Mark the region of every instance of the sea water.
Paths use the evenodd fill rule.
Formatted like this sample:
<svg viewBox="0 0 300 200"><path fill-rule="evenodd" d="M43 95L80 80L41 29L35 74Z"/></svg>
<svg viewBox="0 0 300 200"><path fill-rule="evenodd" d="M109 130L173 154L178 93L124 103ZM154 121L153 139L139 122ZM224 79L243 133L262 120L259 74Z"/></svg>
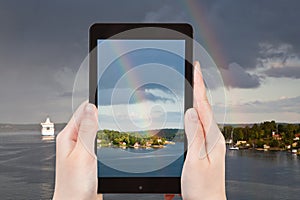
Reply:
<svg viewBox="0 0 300 200"><path fill-rule="evenodd" d="M19 131L15 132L0 132L0 200L13 199L52 199L54 184L55 154L55 140L42 140L39 131ZM300 189L300 156L293 155L289 152L267 152L252 150L245 150L233 151L227 150L226 159L226 189L228 199L248 200L255 199L264 200L295 199L299 199ZM104 199L110 200L117 199L163 199L162 195L135 195L112 194L108 195L104 195Z"/></svg>

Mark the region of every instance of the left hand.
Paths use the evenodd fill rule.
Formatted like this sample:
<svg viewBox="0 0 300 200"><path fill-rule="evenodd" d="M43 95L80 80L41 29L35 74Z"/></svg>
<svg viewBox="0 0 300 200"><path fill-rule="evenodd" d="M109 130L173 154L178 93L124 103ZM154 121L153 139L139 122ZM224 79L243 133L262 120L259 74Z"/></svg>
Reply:
<svg viewBox="0 0 300 200"><path fill-rule="evenodd" d="M95 105L87 103L83 103L77 110L67 125L58 135L56 141L56 167L55 190L53 200L74 200L78 199L83 200L95 200L97 197L97 159L94 150L94 143L98 127L98 117Z"/></svg>

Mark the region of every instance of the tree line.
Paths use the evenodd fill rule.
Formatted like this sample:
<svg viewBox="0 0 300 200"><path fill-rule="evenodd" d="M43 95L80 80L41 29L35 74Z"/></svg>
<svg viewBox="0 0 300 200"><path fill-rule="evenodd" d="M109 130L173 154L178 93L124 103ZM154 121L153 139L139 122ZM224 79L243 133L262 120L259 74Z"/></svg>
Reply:
<svg viewBox="0 0 300 200"><path fill-rule="evenodd" d="M252 126L238 127L234 127L230 125L223 127L222 132L226 140L227 139L233 139L234 144L239 140L247 141L249 144L259 148L262 148L264 144L268 145L271 147L286 148L287 145L292 145L295 143L294 139L296 134L300 133L300 124L291 124L277 123L274 121L266 121L259 124L253 124ZM297 147L300 148L300 142L298 142ZM233 131L233 138L231 138L231 134ZM273 134L277 134L275 138Z"/></svg>
<svg viewBox="0 0 300 200"><path fill-rule="evenodd" d="M105 146L110 144L113 145L124 145L130 147L135 146L133 145L137 144L141 146L152 145L164 145L166 141L178 141L176 142L184 141L184 131L179 129L172 129L150 130L146 131L128 132L120 132L115 130L111 130L106 129L98 131L97 135L97 139L101 141L100 144Z"/></svg>

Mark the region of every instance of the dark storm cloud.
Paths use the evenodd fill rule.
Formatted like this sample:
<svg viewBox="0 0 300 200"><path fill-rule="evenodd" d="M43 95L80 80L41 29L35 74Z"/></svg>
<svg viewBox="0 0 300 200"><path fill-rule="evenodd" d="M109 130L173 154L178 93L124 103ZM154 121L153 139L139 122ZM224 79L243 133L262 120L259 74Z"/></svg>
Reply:
<svg viewBox="0 0 300 200"><path fill-rule="evenodd" d="M143 21L147 12L151 10L156 10L161 1L146 1L141 4L140 1L112 1L45 1L43 2L34 0L22 1L0 1L0 87L1 95L0 112L1 110L0 122L13 122L21 123L36 122L42 119L47 115L53 116L53 121L66 121L70 116L72 112L72 104L71 93L76 72L84 58L87 56L88 48L88 30L91 24L98 22L136 22Z"/></svg>
<svg viewBox="0 0 300 200"><path fill-rule="evenodd" d="M300 31L300 27L296 25L300 16L298 9L300 6L300 2L296 0L286 2L280 1L272 1L272 4L266 1L253 0L243 1L232 0L224 1L201 1L189 0L186 4L194 7L194 10L199 10L200 14L190 13L186 9L184 13L180 12L176 12L176 5L171 8L167 6L163 6L155 12L149 12L146 16L146 20L154 20L163 21L172 18L175 12L177 21L186 21L194 24L195 34L195 38L207 49L214 49L209 52L215 60L221 69L221 72L224 76L224 82L227 87L244 88L254 88L259 87L262 82L259 76L246 73L247 69L251 70L261 66L261 59L271 59L275 57L280 57L286 60L286 52L279 52L271 54L266 54L262 50L261 44L267 43L276 46L292 45L294 54L300 56L300 38L297 36ZM214 51L217 46L213 45L212 40L217 43L221 53L226 62L218 62L219 55L213 55ZM237 63L242 69L238 68L237 71L228 65L232 63ZM202 20L190 17L191 16L201 16ZM207 37L213 37L210 41Z"/></svg>
<svg viewBox="0 0 300 200"><path fill-rule="evenodd" d="M285 43L295 45L295 49L298 55L300 52L300 38L298 35L300 31L300 27L297 25L300 14L299 9L300 5L300 1L295 0L287 1L280 1L280 0L269 2L271 1L249 0L245 1L231 0L226 1L217 1L211 2L206 11L207 17L206 21L213 27L214 32L217 36L218 41L222 44L222 51L225 55L228 62L235 62L246 68L256 68L256 58L260 56L259 51L259 44L262 42L268 42L272 44L278 44Z"/></svg>
<svg viewBox="0 0 300 200"><path fill-rule="evenodd" d="M90 25L96 22L117 21L140 21L144 18L146 10L153 8L154 2L150 3L144 2L142 6L138 5L136 0L129 4L125 1L111 1L103 3L103 1L47 1L41 2L32 0L25 1L10 1L0 2L1 42L1 65L5 64L14 67L18 68L20 64L29 65L49 65L55 68L59 68L63 65L77 69L83 59L88 51L88 29ZM4 63L5 59L9 63ZM135 12L128 12L130 10Z"/></svg>
<svg viewBox="0 0 300 200"><path fill-rule="evenodd" d="M182 21L186 21L187 15L188 14L183 11L185 10L177 10L175 6L165 5L163 5L158 9L154 11L147 12L144 21L147 22L154 22L161 21L159 22L165 21L163 22L171 21L175 21L179 22ZM176 13L176 14L173 13L177 12Z"/></svg>
<svg viewBox="0 0 300 200"><path fill-rule="evenodd" d="M260 45L261 47L261 56L258 60L259 64L259 68L260 67L267 69L263 72L266 76L278 78L284 77L288 78L299 79L300 77L300 59L295 50L293 45L285 44L278 45L276 46L266 43Z"/></svg>
<svg viewBox="0 0 300 200"><path fill-rule="evenodd" d="M200 26L199 19L190 17L194 15L183 7L182 1L161 0L143 1L138 0L124 1L115 0L105 1L80 0L74 1L61 1L57 0L47 1L28 0L24 1L11 0L0 2L0 88L1 93L0 114L0 122L36 122L51 112L57 120L67 120L71 113L71 93L76 72L88 51L88 27L95 22L115 22L168 21L172 22L185 21L193 24L196 30L195 36L199 42L205 46L207 39L202 33L206 27ZM230 70L229 63L237 63L243 68L255 68L257 64L257 58L261 56L259 44L263 42L274 44L292 44L295 54L299 56L300 48L300 42L298 21L300 17L299 7L300 1L295 0L285 1L275 0L271 2L255 0L241 1L236 0L220 1L204 1L188 0L195 9L199 6L203 15L202 20L211 27L227 62L226 66L218 66ZM243 75L245 79L232 82L231 78L236 79L235 71L227 75L231 81L224 81L230 87L256 87L259 83L256 76L252 77L245 71L247 77Z"/></svg>
<svg viewBox="0 0 300 200"><path fill-rule="evenodd" d="M233 88L256 88L260 86L260 80L261 78L256 75L252 75L247 72L239 65L235 63L233 63L229 65L228 69L220 69L224 82L225 86Z"/></svg>
<svg viewBox="0 0 300 200"><path fill-rule="evenodd" d="M281 77L285 77L289 78L300 79L300 65L299 67L293 66L294 67L290 67L286 66L288 67L275 68L271 68L265 71L264 73L269 76L272 77L280 78Z"/></svg>

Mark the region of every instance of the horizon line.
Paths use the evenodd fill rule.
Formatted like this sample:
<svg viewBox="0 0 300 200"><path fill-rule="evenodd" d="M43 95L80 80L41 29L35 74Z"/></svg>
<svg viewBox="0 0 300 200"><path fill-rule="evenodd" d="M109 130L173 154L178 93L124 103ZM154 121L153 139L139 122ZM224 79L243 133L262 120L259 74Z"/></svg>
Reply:
<svg viewBox="0 0 300 200"><path fill-rule="evenodd" d="M300 120L299 122L287 122L281 121L279 122L275 120L263 120L265 121L255 122L231 122L219 123L217 122L218 125L234 125L241 124L245 125L247 124L251 125L254 124L258 124L262 123L267 122L275 121L275 123L280 124L300 124ZM0 125L40 125L41 121L40 123L18 123L4 122L0 122ZM69 122L52 122L55 124L66 124Z"/></svg>

